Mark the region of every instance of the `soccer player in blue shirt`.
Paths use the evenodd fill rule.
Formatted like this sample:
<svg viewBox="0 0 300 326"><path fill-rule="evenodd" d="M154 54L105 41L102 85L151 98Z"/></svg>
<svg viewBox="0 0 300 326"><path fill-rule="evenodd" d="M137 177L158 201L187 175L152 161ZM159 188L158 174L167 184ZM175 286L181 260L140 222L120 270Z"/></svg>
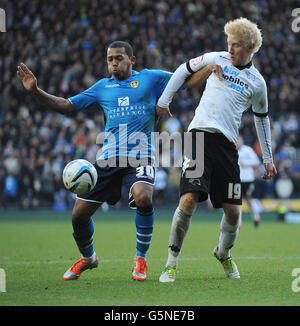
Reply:
<svg viewBox="0 0 300 326"><path fill-rule="evenodd" d="M155 170L153 166L154 156L154 149L151 144L151 134L154 130L155 124L155 105L172 75L171 73L160 70L151 70L145 69L140 72L134 71L132 68L136 60L131 45L126 42L116 41L109 45L107 52L107 66L111 77L101 79L84 92L67 99L50 95L38 87L36 78L24 63L19 64L17 73L21 80L25 89L41 102L54 111L64 114L69 114L84 109L93 104L98 104L103 110L105 117L105 133L110 136L105 139L101 155L95 164L98 174L98 183L91 192L77 197L72 214L73 235L82 257L70 268L66 271L63 277L66 280L78 279L83 271L94 268L98 266L98 258L95 252L93 242L94 225L92 216L104 201L112 205L118 202L121 196L121 190L122 184L130 187L130 206L136 208L135 222L136 226L136 255L132 275L133 279L141 281L146 280L146 254L151 242L154 218L154 210L152 204L153 187L155 178ZM139 154L134 149L134 145L128 142L128 138L136 132L145 135L147 141L139 145ZM143 160L143 165L135 167L118 164L137 155ZM203 81L200 73L193 76L193 80L185 82L184 87L194 87L197 80ZM114 158L117 166L113 167L99 164Z"/></svg>

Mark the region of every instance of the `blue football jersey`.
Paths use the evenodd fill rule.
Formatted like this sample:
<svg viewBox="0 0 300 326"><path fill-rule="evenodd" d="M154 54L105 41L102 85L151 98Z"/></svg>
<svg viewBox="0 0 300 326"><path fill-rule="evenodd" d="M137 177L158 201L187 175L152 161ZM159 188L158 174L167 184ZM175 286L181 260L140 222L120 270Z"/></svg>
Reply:
<svg viewBox="0 0 300 326"><path fill-rule="evenodd" d="M96 159L107 159L111 157L118 157L122 156L144 158L148 157L154 160L155 152L154 145L151 140L151 134L154 130L155 126L155 106L158 100L172 75L172 73L160 70L153 70L145 69L140 72L134 71L128 79L121 81L116 80L113 76L110 78L104 78L100 80L88 89L77 95L69 98L69 100L76 110L82 110L93 104L97 104L103 109L106 121L105 130L105 140L103 146L101 155Z"/></svg>

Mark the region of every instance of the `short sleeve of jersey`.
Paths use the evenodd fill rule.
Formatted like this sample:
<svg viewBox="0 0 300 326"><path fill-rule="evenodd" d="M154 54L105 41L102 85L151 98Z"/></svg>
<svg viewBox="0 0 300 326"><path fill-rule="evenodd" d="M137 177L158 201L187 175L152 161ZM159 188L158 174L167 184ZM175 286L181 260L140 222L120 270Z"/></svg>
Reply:
<svg viewBox="0 0 300 326"><path fill-rule="evenodd" d="M220 53L218 52L208 52L198 57L191 59L187 62L187 69L192 73L197 71L201 69L205 66L211 64L215 64L218 57Z"/></svg>
<svg viewBox="0 0 300 326"><path fill-rule="evenodd" d="M78 111L82 110L88 107L94 103L98 103L98 97L99 91L101 88L101 84L100 86L101 81L99 81L86 90L81 93L69 98L68 99L74 108Z"/></svg>
<svg viewBox="0 0 300 326"><path fill-rule="evenodd" d="M252 110L255 115L260 116L266 116L268 113L268 107L267 88L264 79L261 79L260 87L258 88L257 92L252 95Z"/></svg>
<svg viewBox="0 0 300 326"><path fill-rule="evenodd" d="M169 81L172 76L172 73L167 71L152 69L154 70L148 70L149 74L150 72L153 79L154 78L156 81L155 85L156 89L155 88L157 97L160 97Z"/></svg>

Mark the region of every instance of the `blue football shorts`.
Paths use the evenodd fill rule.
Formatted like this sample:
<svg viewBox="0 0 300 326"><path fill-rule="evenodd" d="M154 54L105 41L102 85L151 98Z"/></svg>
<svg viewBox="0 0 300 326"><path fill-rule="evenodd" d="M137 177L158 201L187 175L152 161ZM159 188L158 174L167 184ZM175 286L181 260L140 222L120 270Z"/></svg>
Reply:
<svg viewBox="0 0 300 326"><path fill-rule="evenodd" d="M82 195L77 195L77 198L81 199L81 200L99 203L107 202L110 205L114 205L121 199L122 193L122 186L129 188L129 207L134 208L136 207L133 196L131 190L134 184L141 182L149 184L154 186L155 180L155 167L150 165L137 167L138 168L130 167L99 167L96 162L94 165L97 171L98 175L98 179L97 183L93 189L86 194Z"/></svg>

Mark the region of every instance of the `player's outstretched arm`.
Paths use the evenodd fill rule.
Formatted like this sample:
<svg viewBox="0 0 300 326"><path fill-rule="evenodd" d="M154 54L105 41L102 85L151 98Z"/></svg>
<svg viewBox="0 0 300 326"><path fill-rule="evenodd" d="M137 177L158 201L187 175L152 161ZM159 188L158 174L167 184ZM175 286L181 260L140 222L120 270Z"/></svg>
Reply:
<svg viewBox="0 0 300 326"><path fill-rule="evenodd" d="M211 73L215 73L219 80L222 80L222 69L219 65L213 64L209 64L191 75L185 80L184 85L183 83L184 88L192 88L198 86L199 86L205 82L210 75ZM156 110L157 124L163 117L167 116L168 117L172 117L172 115L169 109L169 107L161 107L160 105L156 105Z"/></svg>
<svg viewBox="0 0 300 326"><path fill-rule="evenodd" d="M18 67L17 74L22 82L25 89L38 99L42 103L54 111L64 114L69 114L75 111L75 108L71 105L70 101L61 97L57 97L49 94L44 91L37 86L37 79L27 66L22 62Z"/></svg>
<svg viewBox="0 0 300 326"><path fill-rule="evenodd" d="M215 73L219 80L222 80L222 68L218 65L214 64L210 64L201 69L189 76L183 84L184 88L191 88L199 86L203 84L211 74L211 73Z"/></svg>

